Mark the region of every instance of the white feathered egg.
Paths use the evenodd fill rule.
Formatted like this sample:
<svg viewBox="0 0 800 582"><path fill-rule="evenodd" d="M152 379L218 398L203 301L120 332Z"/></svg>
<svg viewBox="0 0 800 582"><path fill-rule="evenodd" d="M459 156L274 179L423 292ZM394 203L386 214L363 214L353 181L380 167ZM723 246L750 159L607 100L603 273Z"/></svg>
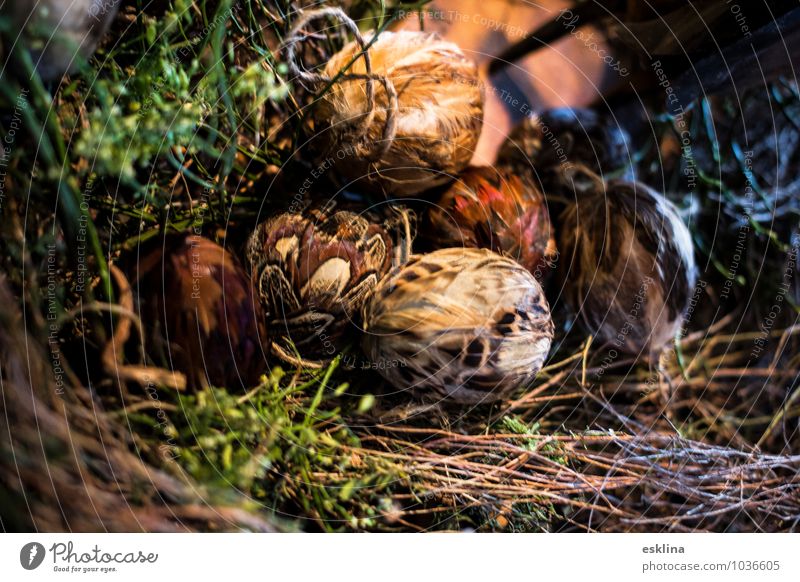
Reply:
<svg viewBox="0 0 800 582"><path fill-rule="evenodd" d="M363 317L365 335L361 344L376 367L394 385L427 399L447 398L451 403L470 404L489 402L504 398L516 388L533 380L547 357L554 333L549 307L541 286L529 271L514 261L485 249L451 248L416 257L381 282L365 305Z"/></svg>

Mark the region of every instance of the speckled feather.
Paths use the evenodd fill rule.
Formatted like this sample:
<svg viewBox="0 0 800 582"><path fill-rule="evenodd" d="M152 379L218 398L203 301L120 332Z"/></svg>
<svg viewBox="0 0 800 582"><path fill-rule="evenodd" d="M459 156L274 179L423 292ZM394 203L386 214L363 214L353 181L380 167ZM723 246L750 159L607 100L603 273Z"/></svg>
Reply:
<svg viewBox="0 0 800 582"><path fill-rule="evenodd" d="M462 246L489 249L514 259L540 279L547 273L556 257L556 244L545 197L529 178L503 172L487 167L472 167L466 169L428 212L427 238L436 249Z"/></svg>
<svg viewBox="0 0 800 582"><path fill-rule="evenodd" d="M263 346L267 337L264 315L258 302L254 300L250 278L234 257L219 245L203 237L191 235L168 235L163 243L145 252L137 266L138 295L140 311L153 330L149 349L160 352L173 367L185 373L191 385L200 387L210 383L217 386L248 388L255 384L266 366Z"/></svg>
<svg viewBox="0 0 800 582"><path fill-rule="evenodd" d="M540 285L528 271L515 262L484 249L456 249L441 250L413 258L408 265L396 270L380 284L364 307L364 335L362 345L373 362L386 363L387 379L400 388L406 388L426 399L448 398L453 402L467 404L496 401L505 397L516 388L534 379L548 354L554 331L549 306Z"/></svg>
<svg viewBox="0 0 800 582"><path fill-rule="evenodd" d="M249 240L246 252L257 294L261 298L276 343L273 350L281 357L292 352L287 340L291 340L302 356L324 359L332 357L346 340L347 332L368 294L393 265L403 261L403 253L397 248L410 243L397 234L390 220L379 221L378 215L370 213L357 214L348 210L329 211L312 208L302 214L283 213L259 225ZM400 221L408 218L407 210L399 210L397 216Z"/></svg>
<svg viewBox="0 0 800 582"><path fill-rule="evenodd" d="M577 203L568 206L561 218L560 246L563 254L561 263L566 299L581 318L591 334L627 353L653 357L679 332L696 279L696 271L690 234L673 204L659 193L640 183L619 181L608 182L604 190L598 183L590 193L579 195Z"/></svg>
<svg viewBox="0 0 800 582"><path fill-rule="evenodd" d="M396 137L387 152L378 160L371 159L381 142L386 118L387 98L381 84L377 83L376 114L364 137L359 139L359 129L366 115L366 90L364 80L349 80L338 82L320 99L315 116L317 135L311 146L319 150L321 159L332 159L339 174L349 180L360 179L359 186L399 197L411 196L447 182L467 165L472 156L480 134L483 112L483 91L475 63L468 59L456 45L433 34L403 31L399 32L383 32L369 50L373 73L390 78L398 93L399 106ZM332 57L325 67L325 74L333 78L351 61L359 49L353 41ZM357 59L348 74L365 74L363 59ZM340 162L341 153L348 145L354 149Z"/></svg>

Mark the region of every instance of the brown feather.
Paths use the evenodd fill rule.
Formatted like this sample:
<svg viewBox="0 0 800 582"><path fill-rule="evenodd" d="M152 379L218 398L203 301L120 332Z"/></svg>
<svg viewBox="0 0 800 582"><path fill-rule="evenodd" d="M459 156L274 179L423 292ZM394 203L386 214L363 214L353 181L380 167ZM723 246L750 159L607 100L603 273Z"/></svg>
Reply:
<svg viewBox="0 0 800 582"><path fill-rule="evenodd" d="M396 261L408 253L397 253L395 249L411 243L403 238L410 229L396 225L395 218L405 226L409 219L408 212L401 208L390 209L384 217L377 212L357 213L346 210L312 208L301 213L282 213L259 225L248 242L247 255L256 289L266 313L278 357L293 353L292 343L304 358L331 359L349 339L365 298Z"/></svg>
<svg viewBox="0 0 800 582"><path fill-rule="evenodd" d="M612 181L604 186L599 177L590 191L579 193L575 203L568 206L562 215L560 243L563 254L560 271L567 301L580 317L591 334L625 352L648 357L656 355L680 330L696 278L691 238L674 205L661 194L638 182Z"/></svg>

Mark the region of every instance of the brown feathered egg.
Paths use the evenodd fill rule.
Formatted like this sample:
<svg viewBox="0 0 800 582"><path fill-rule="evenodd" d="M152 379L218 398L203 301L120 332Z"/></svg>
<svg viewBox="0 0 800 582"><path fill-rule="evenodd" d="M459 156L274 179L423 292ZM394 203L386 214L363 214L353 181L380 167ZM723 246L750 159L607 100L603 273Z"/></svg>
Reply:
<svg viewBox="0 0 800 582"><path fill-rule="evenodd" d="M143 253L136 266L138 288L137 299L144 322L151 329L149 345L145 348L153 355L160 354L162 362L186 375L191 385L197 388L207 385L247 388L255 385L266 366L263 346L267 336L261 307L254 299L250 278L233 255L217 244L200 236L174 233L161 240Z"/></svg>
<svg viewBox="0 0 800 582"><path fill-rule="evenodd" d="M425 399L448 399L454 403L474 404L494 401L506 397L516 388L533 380L548 354L554 333L549 307L541 286L529 271L514 261L484 249L452 248L417 256L383 280L364 306L362 346L375 367L396 387L409 390Z"/></svg>
<svg viewBox="0 0 800 582"><path fill-rule="evenodd" d="M556 258L556 244L546 201L542 193L529 178L487 167L470 167L462 173L427 213L428 225L424 232L436 249L462 246L489 249L514 259L536 276L540 280L548 273Z"/></svg>
<svg viewBox="0 0 800 582"><path fill-rule="evenodd" d="M368 111L366 81L362 79L339 80L321 97L314 115L316 134L311 146L318 150L321 165L334 166L338 174L347 181L357 181L357 187L398 197L413 196L449 181L468 164L478 140L482 124L483 108L483 91L475 63L466 57L458 47L434 34L420 32L403 31L381 33L369 50L373 75L388 79L397 94L397 109L394 114L395 134L391 142L384 139L390 100L383 84L376 81L376 106L373 116ZM354 59L361 48L354 41L332 57L325 67L325 74L333 78ZM358 57L346 74L363 75L366 71L364 60Z"/></svg>
<svg viewBox="0 0 800 582"><path fill-rule="evenodd" d="M349 331L354 330L353 322L358 320L364 300L393 264L400 264L408 254L409 213L403 209L391 208L384 217L373 213L358 213L348 210L331 210L315 208L299 213L282 213L259 225L249 240L246 252L257 293L265 310L271 333L271 350L285 361L296 362L297 358L311 360L327 360L333 358L349 337Z"/></svg>
<svg viewBox="0 0 800 582"><path fill-rule="evenodd" d="M556 108L545 111L538 115L527 117L514 128L499 151L497 158L498 164L510 166L518 173L534 172L546 189L560 186L563 180L563 171L574 165L586 166L601 176L607 177L631 165L633 153L627 132L610 118L590 109L574 108Z"/></svg>
<svg viewBox="0 0 800 582"><path fill-rule="evenodd" d="M561 261L560 270L566 299L590 332L610 349L654 359L679 331L696 281L696 271L691 237L675 206L661 194L639 182L615 181L605 183L596 176L593 184L577 194L576 202L568 206L562 216L560 236Z"/></svg>

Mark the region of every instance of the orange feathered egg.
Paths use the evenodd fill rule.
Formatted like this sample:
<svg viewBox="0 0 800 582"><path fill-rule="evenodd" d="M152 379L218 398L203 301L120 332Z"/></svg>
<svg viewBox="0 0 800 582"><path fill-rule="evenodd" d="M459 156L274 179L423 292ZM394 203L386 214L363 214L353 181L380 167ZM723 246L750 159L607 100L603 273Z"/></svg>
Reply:
<svg viewBox="0 0 800 582"><path fill-rule="evenodd" d="M320 168L333 167L339 177L353 188L382 193L396 197L411 197L448 182L470 162L480 134L483 114L483 91L476 66L456 45L431 33L402 31L398 32L382 32L368 50L373 76L388 82L375 81L375 107L369 110L367 80L356 77L367 73L364 58L356 58L361 47L354 41L334 55L325 67L325 75L331 78L344 74L321 98L314 115L315 132L311 145L316 152ZM396 92L396 107L391 94ZM387 122L393 129L387 132Z"/></svg>
<svg viewBox="0 0 800 582"><path fill-rule="evenodd" d="M444 192L427 214L428 227L425 231L431 244L436 248L461 247L486 248L514 259L541 280L550 270L557 256L554 234L545 197L530 179L487 167L470 167Z"/></svg>

